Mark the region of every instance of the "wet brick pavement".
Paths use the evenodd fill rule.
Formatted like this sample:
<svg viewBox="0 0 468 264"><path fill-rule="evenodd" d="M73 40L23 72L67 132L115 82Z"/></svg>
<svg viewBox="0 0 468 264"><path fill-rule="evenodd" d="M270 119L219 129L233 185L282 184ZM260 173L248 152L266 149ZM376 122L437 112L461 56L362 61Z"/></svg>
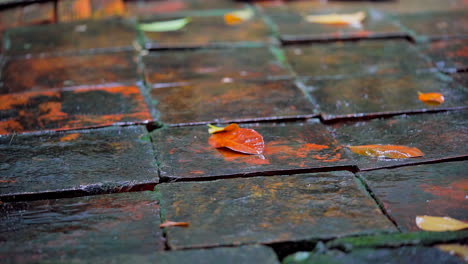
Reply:
<svg viewBox="0 0 468 264"><path fill-rule="evenodd" d="M0 0L0 229L0 263L382 263L464 263L468 238L467 230L439 232L420 231L415 222L416 215L447 216L468 222L467 184L468 130L468 76L467 69L468 3L463 0L347 1L269 1L249 2L226 0ZM210 145L206 123L224 126L237 121L241 127L254 129L263 136L266 145L262 155L248 155ZM405 159L386 159L361 156L350 151L349 146L376 144L403 145L420 149L424 156ZM367 15L360 25L326 25L307 22L306 15L354 13L360 11ZM174 19L186 19L185 27L150 32L140 24L158 22L174 27ZM435 106L418 101L418 92L442 92L445 102ZM444 245L464 246L465 256L454 255L440 249ZM165 221L188 222L188 227L159 227ZM231 11L244 18L237 21L224 20Z"/></svg>

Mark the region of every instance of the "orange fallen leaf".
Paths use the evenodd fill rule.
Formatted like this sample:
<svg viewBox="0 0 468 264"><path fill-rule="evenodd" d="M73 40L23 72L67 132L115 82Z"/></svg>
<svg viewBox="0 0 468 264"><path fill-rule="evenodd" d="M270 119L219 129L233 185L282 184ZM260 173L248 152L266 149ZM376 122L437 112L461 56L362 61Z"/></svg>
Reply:
<svg viewBox="0 0 468 264"><path fill-rule="evenodd" d="M401 159L406 158L419 157L425 154L417 148L397 145L362 145L360 146L347 146L351 151L357 154L367 156L381 158Z"/></svg>
<svg viewBox="0 0 468 264"><path fill-rule="evenodd" d="M176 226L177 227L189 227L190 224L187 222L178 222L170 221L166 221L161 224L160 223L160 228Z"/></svg>
<svg viewBox="0 0 468 264"><path fill-rule="evenodd" d="M418 99L428 105L432 106L436 106L442 104L444 101L444 96L440 93L424 93L418 92Z"/></svg>
<svg viewBox="0 0 468 264"><path fill-rule="evenodd" d="M447 231L455 231L464 229L468 228L468 223L461 221L448 217L423 216L417 216L415 220L418 227L423 230L428 231L434 231L438 232Z"/></svg>
<svg viewBox="0 0 468 264"><path fill-rule="evenodd" d="M468 260L468 245L454 244L440 244L442 245L437 245L436 247L441 250L447 252L452 255L456 255L462 257L465 261L466 263Z"/></svg>
<svg viewBox="0 0 468 264"><path fill-rule="evenodd" d="M305 17L306 21L310 22L311 23L330 24L341 25L360 25L363 20L364 20L366 16L365 12L361 11L359 12L348 14L337 14L315 15L309 15Z"/></svg>
<svg viewBox="0 0 468 264"><path fill-rule="evenodd" d="M254 13L250 8L242 10L231 12L224 14L224 20L227 25L236 25L241 23L250 19L254 16Z"/></svg>
<svg viewBox="0 0 468 264"><path fill-rule="evenodd" d="M211 126L209 130L210 133L214 133L209 139L208 143L212 146L216 148L228 148L234 151L246 154L262 154L264 149L264 144L263 137L259 133L252 129L241 128L236 124L231 124L223 128L215 127Z"/></svg>

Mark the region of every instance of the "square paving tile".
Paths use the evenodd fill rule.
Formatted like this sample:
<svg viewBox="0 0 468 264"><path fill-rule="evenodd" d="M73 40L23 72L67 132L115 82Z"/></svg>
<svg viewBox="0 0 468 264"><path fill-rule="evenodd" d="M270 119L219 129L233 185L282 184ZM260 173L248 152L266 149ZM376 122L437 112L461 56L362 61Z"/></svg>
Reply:
<svg viewBox="0 0 468 264"><path fill-rule="evenodd" d="M51 57L27 58L12 58L6 62L1 77L2 84L0 89L0 93L14 93L27 91L42 90L75 86L79 86L83 87L110 84L130 84L135 85L139 78L137 70L136 56L131 52L118 52L112 53L78 55Z"/></svg>
<svg viewBox="0 0 468 264"><path fill-rule="evenodd" d="M416 225L415 220L416 216L420 215L441 216L447 216L461 220L468 220L468 202L466 198L468 182L466 175L468 168L468 162L464 161L457 162L449 162L437 164L429 164L392 169L378 170L360 173L372 190L374 194L384 206L388 213L403 230L408 231L415 231L420 230Z"/></svg>
<svg viewBox="0 0 468 264"><path fill-rule="evenodd" d="M467 110L458 111L439 113L414 115L408 116L404 115L388 119L378 119L365 122L360 122L334 125L334 129L333 133L336 137L339 143L344 146L349 145L387 144L396 145L403 145L412 147L416 147L424 153L423 157L404 159L380 159L362 156L353 153L346 148L346 152L357 162L359 168L363 170L388 167L394 167L404 165L422 163L430 161L456 158L468 156L468 150L465 145L468 139L468 131Z"/></svg>
<svg viewBox="0 0 468 264"><path fill-rule="evenodd" d="M126 12L128 16L144 17L153 16L156 14L164 15L177 13L178 14L199 14L204 12L207 13L213 13L221 11L226 11L232 9L241 9L246 7L246 4L242 3L242 1L222 0L159 0L157 1L125 1Z"/></svg>
<svg viewBox="0 0 468 264"><path fill-rule="evenodd" d="M198 178L214 178L224 176L265 174L270 175L298 171L311 170L338 169L344 166L351 166L352 164L347 157L343 155L343 149L337 143L324 125L312 121L308 123L261 124L249 126L243 125L240 127L248 127L257 131L262 135L265 143L265 149L263 155L245 155L225 149L216 149L209 145L208 140L210 136L205 126L168 128L157 130L151 134L159 165L161 177L171 180L178 180Z"/></svg>
<svg viewBox="0 0 468 264"><path fill-rule="evenodd" d="M342 79L318 80L312 80L306 81L307 90L318 105L324 119L329 120L340 118L345 118L369 116L381 116L391 114L434 111L446 109L454 109L463 108L468 106L468 91L450 78L442 74L434 73L421 73L419 74L402 74L358 77ZM427 105L418 99L418 92L426 93L433 92L443 93L445 102L437 106L433 106Z"/></svg>
<svg viewBox="0 0 468 264"><path fill-rule="evenodd" d="M445 72L452 73L454 72L468 70L468 39L453 39L451 40L444 40L431 42L422 46L421 45L421 50L432 60L433 64L441 70Z"/></svg>
<svg viewBox="0 0 468 264"><path fill-rule="evenodd" d="M242 79L266 79L270 77L284 77L292 75L284 65L277 60L268 47L262 47L258 48L211 49L175 51L152 52L142 58L145 65L145 75L147 82L153 85L164 83L172 83L204 79L204 80L213 79L221 80L224 78L229 78L233 80Z"/></svg>
<svg viewBox="0 0 468 264"><path fill-rule="evenodd" d="M92 88L81 88L73 90L32 92L0 95L0 101L3 103L0 106L0 135L4 134L48 130L67 130L77 128L99 127L118 124L139 123L145 123L152 119L142 94L138 88L134 86L114 86L116 87Z"/></svg>
<svg viewBox="0 0 468 264"><path fill-rule="evenodd" d="M294 71L300 76L306 76L314 78L322 78L327 77L340 78L358 75L367 75L386 74L415 72L419 70L428 69L432 67L427 59L423 57L422 53L409 42L402 40L387 40L383 41L370 41L348 42L329 43L291 46L285 49L286 56Z"/></svg>
<svg viewBox="0 0 468 264"><path fill-rule="evenodd" d="M184 27L178 31L162 32L141 32L144 36L144 46L147 48L180 48L189 47L220 46L225 47L243 45L248 45L266 43L270 43L270 31L268 27L257 14L251 19L235 25L227 25L224 21L223 16L192 16L191 21ZM169 21L181 17L168 17L163 19L160 17L153 20L149 19L141 22L144 23L150 23L158 21Z"/></svg>
<svg viewBox="0 0 468 264"><path fill-rule="evenodd" d="M372 7L385 12L393 14L406 14L427 13L432 12L455 11L468 8L467 7L465 0L446 0L442 1L438 0L407 0L403 1L375 1L371 2Z"/></svg>
<svg viewBox="0 0 468 264"><path fill-rule="evenodd" d="M140 188L153 185L158 182L157 170L151 145L149 142L139 139L147 132L143 127L117 127L36 135L16 135L0 137L0 197L7 199L45 194L51 195L55 192L86 194L121 191Z"/></svg>
<svg viewBox="0 0 468 264"><path fill-rule="evenodd" d="M196 249L192 250L170 251L160 252L156 253L154 261L157 263L172 264L195 264L218 263L224 263L255 264L280 264L275 253L271 248L259 245L254 245L252 246L230 247L221 247L209 249Z"/></svg>
<svg viewBox="0 0 468 264"><path fill-rule="evenodd" d="M211 181L207 182L191 182L164 184L158 185L157 189L161 194L161 202L162 218L166 220L190 222L189 228L170 228L166 229L169 246L174 249L218 246L223 245L237 245L245 243L269 243L291 241L300 241L319 238L324 239L340 236L387 231L395 231L394 227L368 195L362 192L352 174L348 172L328 172L330 173L307 174L288 176L262 177Z"/></svg>
<svg viewBox="0 0 468 264"><path fill-rule="evenodd" d="M463 86L463 87L468 88L468 72L461 72L459 73L450 75L455 79L455 80Z"/></svg>
<svg viewBox="0 0 468 264"><path fill-rule="evenodd" d="M328 40L374 38L402 36L407 34L385 14L377 10L368 8L365 4L329 5L325 4L305 2L303 3L299 2L298 4L290 4L285 7L283 6L276 7L276 6L262 8L263 12L268 16L275 25L282 41L286 42ZM320 15L337 13L342 14L355 13L363 10L367 15L361 26L353 25L336 25L313 23L308 22L305 17L309 15Z"/></svg>
<svg viewBox="0 0 468 264"><path fill-rule="evenodd" d="M2 244L0 251L0 258L3 263L126 263L126 259L140 260L134 263L146 263L147 258L164 249L161 232L158 227L159 221L159 208L153 193L147 192L139 193L129 193L93 196L78 198L8 203L0 204L0 240Z"/></svg>
<svg viewBox="0 0 468 264"><path fill-rule="evenodd" d="M126 13L124 0L64 0L62 1L58 1L57 6L57 16L59 22L67 22L80 20L87 19L103 19L111 17L122 16Z"/></svg>
<svg viewBox="0 0 468 264"><path fill-rule="evenodd" d="M4 50L7 55L24 55L29 54L74 52L107 49L130 48L137 35L135 27L131 22L119 19L112 20L92 21L82 21L71 23L64 23L45 26L39 26L15 28L6 32L4 36Z"/></svg>
<svg viewBox="0 0 468 264"><path fill-rule="evenodd" d="M450 11L447 12L422 13L396 16L396 18L401 24L416 40L421 41L450 38L463 37L468 37L468 18L466 11Z"/></svg>
<svg viewBox="0 0 468 264"><path fill-rule="evenodd" d="M170 124L204 124L212 122L226 122L252 120L282 119L315 115L313 106L306 98L302 91L291 80L281 81L237 81L225 83L220 80L199 82L174 87L160 88L155 88L150 91L152 99L157 101L156 108L160 113L160 120Z"/></svg>

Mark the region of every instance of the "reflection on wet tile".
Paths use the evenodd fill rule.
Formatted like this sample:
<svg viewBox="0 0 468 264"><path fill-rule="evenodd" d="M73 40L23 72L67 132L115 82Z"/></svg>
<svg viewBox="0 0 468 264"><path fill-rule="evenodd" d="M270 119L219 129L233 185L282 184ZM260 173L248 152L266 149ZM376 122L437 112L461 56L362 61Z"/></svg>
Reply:
<svg viewBox="0 0 468 264"><path fill-rule="evenodd" d="M156 227L159 223L159 207L152 193L147 192L119 194L92 196L80 198L33 201L0 204L0 225L2 246L0 250L0 259L5 263L35 263L40 262L63 263L80 263L84 262L101 263L122 263L131 258L138 263L144 263L157 252L164 249L161 231Z"/></svg>
<svg viewBox="0 0 468 264"><path fill-rule="evenodd" d="M172 179L197 178L215 177L233 175L262 174L271 174L276 171L315 170L353 165L344 154L343 148L337 144L333 137L327 130L325 126L317 122L310 123L278 124L266 124L249 126L262 135L265 143L265 149L263 155L250 155L242 154L225 149L216 149L208 144L209 135L206 127L181 127L156 130L152 135L155 150L160 167L161 177Z"/></svg>
<svg viewBox="0 0 468 264"><path fill-rule="evenodd" d="M117 53L109 53L67 56L36 58L13 58L7 61L3 70L2 77L3 87L0 88L0 93L14 93L27 91L42 90L75 86L79 86L83 87L110 84L121 83L135 84L138 79L137 66L133 52L119 52Z"/></svg>
<svg viewBox="0 0 468 264"><path fill-rule="evenodd" d="M391 223L380 211L373 200L359 189L352 174L348 172L332 172L327 173L307 174L287 176L258 177L245 179L235 179L201 182L191 182L164 184L159 185L155 188L161 193L161 208L165 213L165 217L174 221L186 221L190 223L190 227L182 229L168 228L167 235L169 246L174 249L197 247L209 247L225 245L239 245L245 243L267 243L325 238L380 231L394 231L395 229Z"/></svg>
<svg viewBox="0 0 468 264"><path fill-rule="evenodd" d="M151 144L140 139L147 132L141 127L113 127L93 130L75 131L36 135L14 135L0 137L0 172L0 197L6 197L57 192L66 192L84 194L90 194L130 190L145 184L154 184L158 182L158 176Z"/></svg>
<svg viewBox="0 0 468 264"><path fill-rule="evenodd" d="M468 220L468 203L466 199L466 194L468 183L466 176L468 165L467 161L461 161L457 162L449 162L437 164L429 164L399 168L388 170L378 170L359 173L365 179L375 195L383 204L388 213L396 222L400 227L406 231L415 231L419 230L415 222L415 217L419 215L442 216L447 216L464 221Z"/></svg>
<svg viewBox="0 0 468 264"><path fill-rule="evenodd" d="M449 109L463 108L468 106L468 100L467 91L449 77L441 74L433 73L421 73L419 74L406 74L371 76L367 76L341 79L319 80L310 80L306 82L310 94L317 103L324 118L328 120L339 118L370 116L380 116L389 114L419 112ZM418 99L418 92L425 93L434 92L443 93L445 102L437 106L426 105Z"/></svg>
<svg viewBox="0 0 468 264"><path fill-rule="evenodd" d="M427 59L410 43L404 40L397 41L393 40L386 40L384 41L370 41L348 42L329 43L291 46L285 49L287 58L293 69L298 75L319 78L331 77L338 78L349 77L359 75L367 75L405 73L414 72L432 67Z"/></svg>
<svg viewBox="0 0 468 264"><path fill-rule="evenodd" d="M466 142L468 139L468 131L467 110L429 114L424 114L408 116L399 116L388 119L380 119L361 122L334 125L334 134L341 145L358 145L381 144L400 145L416 147L424 153L423 157L404 159L379 159L363 156L352 153L346 148L346 152L357 162L359 168L363 170L376 168L391 167L426 162L431 161L464 157L468 156L468 151L466 147Z"/></svg>
<svg viewBox="0 0 468 264"><path fill-rule="evenodd" d="M451 11L449 12L422 13L407 15L402 15L396 17L403 27L407 29L412 36L421 41L439 39L459 37L468 37L468 18L466 15L466 11Z"/></svg>
<svg viewBox="0 0 468 264"><path fill-rule="evenodd" d="M314 110L312 105L306 98L300 89L291 81L233 81L228 78L221 81L205 81L173 87L151 89L152 99L157 100L156 108L161 114L161 121L171 124L205 123L214 122L229 122L235 120L239 121L293 118L314 115Z"/></svg>
<svg viewBox="0 0 468 264"><path fill-rule="evenodd" d="M445 72L451 73L468 69L468 40L464 39L453 39L451 40L444 40L431 42L421 46L421 50L430 58L435 66L441 70Z"/></svg>
<svg viewBox="0 0 468 264"><path fill-rule="evenodd" d="M143 32L145 38L145 42L144 46L148 48L168 48L189 47L212 46L225 46L227 47L241 44L250 45L255 43L258 44L270 42L270 34L269 29L260 17L255 16L251 19L235 25L229 25L225 23L223 16L203 16L198 17L191 17L191 21L184 27L180 30L167 32ZM164 19L158 18L155 20L144 20L145 23L160 21L167 21L181 17L172 17Z"/></svg>
<svg viewBox="0 0 468 264"><path fill-rule="evenodd" d="M46 53L77 52L85 50L102 49L110 48L114 49L119 48L131 48L132 43L136 38L136 31L133 24L129 21L118 19L113 20L87 21L49 25L45 27L41 26L26 27L11 29L5 33L4 50L9 55L20 55ZM113 34L106 34L111 31Z"/></svg>
<svg viewBox="0 0 468 264"><path fill-rule="evenodd" d="M174 51L152 52L148 55L143 57L146 71L145 73L146 81L153 85L164 83L172 83L188 81L199 79L210 79L221 80L224 78L229 78L234 80L243 79L266 79L270 77L283 77L291 74L274 56L266 46L259 48L216 49L191 50L183 51L178 50Z"/></svg>
<svg viewBox="0 0 468 264"><path fill-rule="evenodd" d="M95 88L82 88L69 91L45 91L0 95L0 101L3 102L0 106L0 135L3 134L47 130L67 130L77 128L97 127L117 124L136 123L134 122L143 123L148 122L151 118L148 108L140 91L137 87L131 86L115 86L117 87Z"/></svg>

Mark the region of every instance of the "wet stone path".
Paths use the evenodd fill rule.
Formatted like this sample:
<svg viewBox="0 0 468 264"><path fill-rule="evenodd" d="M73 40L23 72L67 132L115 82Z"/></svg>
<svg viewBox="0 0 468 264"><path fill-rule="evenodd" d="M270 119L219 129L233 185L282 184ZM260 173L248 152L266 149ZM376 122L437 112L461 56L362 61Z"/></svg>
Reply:
<svg viewBox="0 0 468 264"><path fill-rule="evenodd" d="M468 230L433 232L420 230L415 221L416 216L447 216L468 222L468 39L468 3L463 0L349 1L270 1L248 2L228 0L0 0L0 241L0 263L380 263L467 263ZM266 144L262 155L246 155L224 148L211 147L206 124L224 126L233 122L261 133ZM374 144L403 145L420 149L424 156L405 159L384 159L357 155L346 146ZM335 25L308 22L307 15L358 13L366 14L361 24ZM438 92L443 94L446 101L434 107L418 100L418 93ZM155 22L173 29L146 30L143 25ZM168 221L186 222L188 226L161 226ZM449 244L462 249L457 254L446 249ZM225 20L232 12L240 14L236 21Z"/></svg>

